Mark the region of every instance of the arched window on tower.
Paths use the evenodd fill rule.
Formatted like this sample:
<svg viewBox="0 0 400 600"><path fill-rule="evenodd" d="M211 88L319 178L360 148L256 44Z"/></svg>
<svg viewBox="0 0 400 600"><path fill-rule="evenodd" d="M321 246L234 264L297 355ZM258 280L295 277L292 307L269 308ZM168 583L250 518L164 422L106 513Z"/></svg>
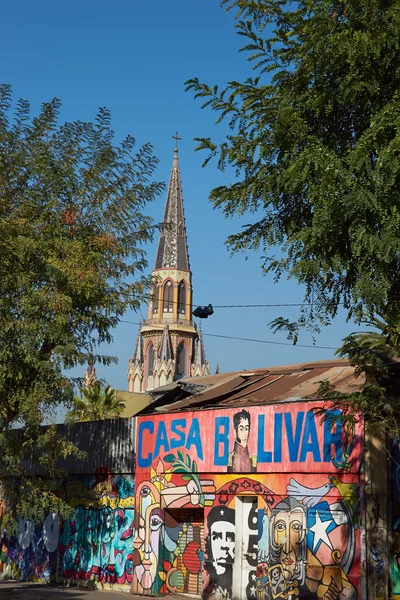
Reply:
<svg viewBox="0 0 400 600"><path fill-rule="evenodd" d="M153 375L153 370L155 354L154 347L152 343L150 343L148 347L147 354L147 373L148 377Z"/></svg>
<svg viewBox="0 0 400 600"><path fill-rule="evenodd" d="M158 313L159 301L161 292L161 288L162 289L160 284L156 284L154 288L153 297L154 297L153 302L153 314Z"/></svg>
<svg viewBox="0 0 400 600"><path fill-rule="evenodd" d="M172 313L173 311L173 287L172 283L169 279L165 284L164 286L163 303L163 312L166 313Z"/></svg>
<svg viewBox="0 0 400 600"><path fill-rule="evenodd" d="M179 379L186 376L186 349L184 343L181 343L178 347L176 355L176 379Z"/></svg>
<svg viewBox="0 0 400 600"><path fill-rule="evenodd" d="M183 280L179 283L178 292L178 313L181 314L185 314L186 310L186 286L184 281Z"/></svg>

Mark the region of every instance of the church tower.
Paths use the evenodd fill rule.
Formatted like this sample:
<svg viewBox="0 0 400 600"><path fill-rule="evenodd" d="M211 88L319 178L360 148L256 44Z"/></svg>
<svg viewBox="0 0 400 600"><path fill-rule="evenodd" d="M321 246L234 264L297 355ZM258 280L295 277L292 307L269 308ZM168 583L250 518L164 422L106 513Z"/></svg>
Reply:
<svg viewBox="0 0 400 600"><path fill-rule="evenodd" d="M178 148L175 147L171 173L157 253L153 273L153 284L148 311L148 319L141 324L133 357L129 359L128 374L128 390L137 392L153 389L184 377L204 375L210 375L209 365L206 360L201 330L197 332L196 326L192 319L192 274L190 268L184 216L182 191L178 155ZM174 135L177 145L178 137Z"/></svg>

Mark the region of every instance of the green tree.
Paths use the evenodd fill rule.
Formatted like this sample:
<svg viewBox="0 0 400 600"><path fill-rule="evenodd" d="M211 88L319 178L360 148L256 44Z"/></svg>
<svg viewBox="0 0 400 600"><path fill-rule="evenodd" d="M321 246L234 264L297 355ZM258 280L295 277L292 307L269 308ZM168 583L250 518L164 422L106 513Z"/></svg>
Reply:
<svg viewBox="0 0 400 600"><path fill-rule="evenodd" d="M372 424L374 435L381 435L384 440L388 436L394 442L398 443L400 436L400 399L398 395L398 358L400 354L400 329L399 325L387 323L383 318L373 316L362 322L370 329L366 331L353 332L345 338L342 345L335 353L342 358L347 358L355 370L355 375L360 378L360 386L359 390L350 394L338 393L332 385L322 382L319 391L319 397L329 400L334 408L340 409L342 425L352 430L361 410L368 425ZM324 418L324 411L319 409L318 413Z"/></svg>
<svg viewBox="0 0 400 600"><path fill-rule="evenodd" d="M59 124L60 101L56 99L43 104L38 116L31 117L29 103L20 99L12 110L10 87L3 85L0 89L0 476L17 477L31 484L38 465L48 477L56 477L56 459L74 451L72 444L59 438L55 427L41 428L43 421L50 422L59 406L70 407L74 396L74 381L65 374L69 368L86 363L92 356L92 349L112 340L112 330L128 307L137 308L149 283L143 275L146 264L143 245L153 237L152 220L144 214L145 205L163 191L164 186L152 180L157 161L149 143L136 149L134 137L127 136L119 145L115 144L108 109L100 109L94 123L78 122ZM108 364L115 359L97 353L93 361Z"/></svg>
<svg viewBox="0 0 400 600"><path fill-rule="evenodd" d="M377 382L383 376L387 375L394 360L400 356L400 326L396 326L390 325L378 317L375 316L362 322L371 329L363 332L354 332L346 336L341 347L337 350L336 354L342 358L346 357L356 369L356 375L364 373L368 379L373 379Z"/></svg>
<svg viewBox="0 0 400 600"><path fill-rule="evenodd" d="M83 387L81 397L77 396L74 397L71 410L67 413L66 420L71 422L76 421L83 422L85 421L100 420L108 418L116 418L120 416L125 407L125 403L118 398L116 390L107 385L104 386L100 381L97 381L88 387Z"/></svg>
<svg viewBox="0 0 400 600"><path fill-rule="evenodd" d="M273 273L277 280L284 274L305 285L305 308L296 324L280 318L273 323L276 328L285 328L295 341L300 325L315 328L333 318L342 303L351 319L361 320L365 314L384 313L388 323L400 323L400 45L399 40L400 12L397 0L300 0L294 3L283 0L235 0L229 3L225 0L221 3L237 11L236 32L246 41L241 49L247 54L255 73L245 81L231 81L221 88L192 79L185 86L218 115L217 122L228 121L230 132L218 143L208 138L198 138L198 148L207 150L206 162L216 156L219 169L233 168L234 180L211 191L210 200L227 215L250 215L252 221L227 239L231 251L258 250L263 254L263 271Z"/></svg>

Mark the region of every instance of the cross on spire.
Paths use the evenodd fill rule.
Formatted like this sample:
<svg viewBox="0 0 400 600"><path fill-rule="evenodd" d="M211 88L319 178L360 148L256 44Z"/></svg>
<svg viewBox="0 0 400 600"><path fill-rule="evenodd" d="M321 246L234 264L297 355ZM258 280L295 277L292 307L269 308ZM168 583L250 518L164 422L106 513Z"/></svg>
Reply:
<svg viewBox="0 0 400 600"><path fill-rule="evenodd" d="M176 151L178 148L178 140L182 140L180 139L182 138L178 137L178 132L175 132L177 133L173 136L171 137L176 140Z"/></svg>

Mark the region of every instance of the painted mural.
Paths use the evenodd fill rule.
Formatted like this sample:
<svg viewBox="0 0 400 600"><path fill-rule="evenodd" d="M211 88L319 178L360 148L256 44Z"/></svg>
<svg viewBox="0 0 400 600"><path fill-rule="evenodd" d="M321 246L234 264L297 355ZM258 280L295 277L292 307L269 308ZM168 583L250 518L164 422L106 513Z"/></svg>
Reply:
<svg viewBox="0 0 400 600"><path fill-rule="evenodd" d="M296 403L235 410L220 410L142 417L138 418L138 435L132 591L143 594L162 594L187 592L201 594L207 600L228 600L235 598L254 600L296 599L353 600L360 597L360 527L362 511L359 482L363 435L362 420L349 435L344 435L339 423L328 419L323 422L314 414L315 403Z"/></svg>
<svg viewBox="0 0 400 600"><path fill-rule="evenodd" d="M391 507L392 505L392 551L390 552L391 560L391 581L393 597L400 598L400 441L397 439L392 448L392 459L391 466L392 476L391 480L392 498ZM373 563L376 569L382 569L385 567L383 557L386 555L378 545L373 550ZM379 498L377 500L375 511L377 521L381 520L379 505Z"/></svg>
<svg viewBox="0 0 400 600"><path fill-rule="evenodd" d="M62 579L67 580L92 580L103 587L130 591L133 568L132 561L134 514L134 480L132 475L112 475L107 468L99 468L93 476L69 478L58 492L76 511L70 520L62 522L56 513L47 514L42 524L35 525L31 520L18 519L18 534L8 537L5 531L0 542L0 572L12 579L47 583Z"/></svg>
<svg viewBox="0 0 400 600"><path fill-rule="evenodd" d="M95 580L103 587L117 589L129 589L132 581L133 566L132 561L134 514L134 484L132 475L112 475L107 468L99 468L92 477L72 479L66 484L66 501L76 509L73 518L62 523L60 534L59 545L61 576L65 579Z"/></svg>
<svg viewBox="0 0 400 600"><path fill-rule="evenodd" d="M60 521L58 515L54 513L49 513L41 524L37 525L32 521L24 519L18 519L18 535L8 536L4 531L1 541L1 549L0 556L1 572L10 578L25 581L33 581L47 583L55 581L57 570L57 550L60 526Z"/></svg>

